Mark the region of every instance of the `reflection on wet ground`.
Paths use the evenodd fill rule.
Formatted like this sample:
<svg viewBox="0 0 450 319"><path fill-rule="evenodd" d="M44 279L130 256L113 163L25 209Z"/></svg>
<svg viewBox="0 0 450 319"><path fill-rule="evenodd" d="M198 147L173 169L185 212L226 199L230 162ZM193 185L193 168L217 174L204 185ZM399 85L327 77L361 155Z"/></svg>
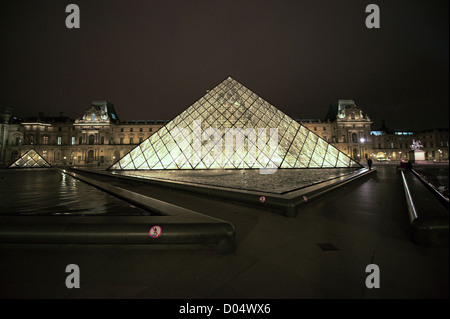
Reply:
<svg viewBox="0 0 450 319"><path fill-rule="evenodd" d="M445 165L438 165L434 166L430 165L417 165L413 167L415 171L419 174L438 191L447 198L449 198L449 166Z"/></svg>
<svg viewBox="0 0 450 319"><path fill-rule="evenodd" d="M361 168L326 168L324 169L278 169L272 174L260 174L259 170L163 170L141 171L113 171L114 174L154 179L160 179L201 184L206 185L234 188L246 190L260 191L279 194L298 189L331 179L353 173Z"/></svg>
<svg viewBox="0 0 450 319"><path fill-rule="evenodd" d="M0 215L96 215L124 215L137 216L150 215L150 213L144 211L80 181L69 176L52 169L36 169L0 170Z"/></svg>

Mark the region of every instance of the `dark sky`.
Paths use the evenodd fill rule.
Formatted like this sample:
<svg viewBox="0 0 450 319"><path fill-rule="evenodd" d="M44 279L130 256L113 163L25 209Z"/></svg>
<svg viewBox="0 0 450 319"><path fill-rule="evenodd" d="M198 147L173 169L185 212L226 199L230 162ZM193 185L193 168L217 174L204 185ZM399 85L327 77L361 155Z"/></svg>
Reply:
<svg viewBox="0 0 450 319"><path fill-rule="evenodd" d="M16 116L35 116L40 111L55 116L62 112L73 118L78 118L93 100L107 100L113 103L122 120L143 119L171 119L229 75L293 118L324 118L330 104L339 99L353 99L374 121L373 129L379 127L383 118L390 128L418 129L448 126L449 114L449 0L396 1L335 1L314 0L306 1L261 0L255 1L136 0L2 1L0 5L1 47L0 60L0 105L12 107ZM365 27L366 5L376 2L381 12L381 29L369 29ZM67 29L65 7L71 3L80 5L81 29Z"/></svg>

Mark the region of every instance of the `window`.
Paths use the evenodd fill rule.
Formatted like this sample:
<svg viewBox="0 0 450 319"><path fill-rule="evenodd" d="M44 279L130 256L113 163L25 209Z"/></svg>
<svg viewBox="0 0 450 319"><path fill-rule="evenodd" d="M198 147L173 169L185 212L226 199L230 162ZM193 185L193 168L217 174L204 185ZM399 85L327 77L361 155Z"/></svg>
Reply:
<svg viewBox="0 0 450 319"><path fill-rule="evenodd" d="M93 112L91 115L91 121L95 121L95 115Z"/></svg>
<svg viewBox="0 0 450 319"><path fill-rule="evenodd" d="M142 143L143 142L143 138L141 136L139 139L139 143Z"/></svg>
<svg viewBox="0 0 450 319"><path fill-rule="evenodd" d="M394 143L392 141L390 144L391 149L395 148L394 147Z"/></svg>
<svg viewBox="0 0 450 319"><path fill-rule="evenodd" d="M101 136L101 139L100 144L102 144L103 146L104 142L104 136Z"/></svg>
<svg viewBox="0 0 450 319"><path fill-rule="evenodd" d="M44 136L43 139L43 144L46 145L48 144L48 136Z"/></svg>
<svg viewBox="0 0 450 319"><path fill-rule="evenodd" d="M129 144L133 144L133 138L130 138L129 141L130 141Z"/></svg>
<svg viewBox="0 0 450 319"><path fill-rule="evenodd" d="M351 113L351 119L354 120L355 118L355 114L353 113Z"/></svg>
<svg viewBox="0 0 450 319"><path fill-rule="evenodd" d="M152 128L149 128L149 132L152 132Z"/></svg>
<svg viewBox="0 0 450 319"><path fill-rule="evenodd" d="M431 143L430 147L434 147L434 142L433 141L429 142ZM434 155L433 154L433 156L434 156Z"/></svg>
<svg viewBox="0 0 450 319"><path fill-rule="evenodd" d="M357 143L357 134L356 133L352 133L352 141L353 143Z"/></svg>
<svg viewBox="0 0 450 319"><path fill-rule="evenodd" d="M323 131L326 131L326 127L323 127Z"/></svg>
<svg viewBox="0 0 450 319"><path fill-rule="evenodd" d="M314 127L314 131L317 131L317 127Z"/></svg>
<svg viewBox="0 0 450 319"><path fill-rule="evenodd" d="M143 132L143 128L140 128L139 131L142 132Z"/></svg>
<svg viewBox="0 0 450 319"><path fill-rule="evenodd" d="M90 135L89 138L89 145L94 145L95 141L95 136L94 135Z"/></svg>
<svg viewBox="0 0 450 319"><path fill-rule="evenodd" d="M74 135L71 139L71 145L75 145L75 138Z"/></svg>
<svg viewBox="0 0 450 319"><path fill-rule="evenodd" d="M58 130L59 132L62 131L62 127L58 127Z"/></svg>
<svg viewBox="0 0 450 319"><path fill-rule="evenodd" d="M124 138L122 136L120 139L120 144L123 144Z"/></svg>
<svg viewBox="0 0 450 319"><path fill-rule="evenodd" d="M125 130L122 128L121 127L120 132L123 132Z"/></svg>
<svg viewBox="0 0 450 319"><path fill-rule="evenodd" d="M130 132L133 132L133 128L130 128Z"/></svg>
<svg viewBox="0 0 450 319"><path fill-rule="evenodd" d="M48 131L48 127L46 125L44 128L44 131Z"/></svg>
<svg viewBox="0 0 450 319"><path fill-rule="evenodd" d="M61 145L62 141L62 139L59 135L57 138L57 145Z"/></svg>
<svg viewBox="0 0 450 319"><path fill-rule="evenodd" d="M82 145L82 137L79 137L79 145Z"/></svg>
<svg viewBox="0 0 450 319"><path fill-rule="evenodd" d="M47 158L48 152L47 154L47 150L43 150L42 153L43 157L46 158Z"/></svg>

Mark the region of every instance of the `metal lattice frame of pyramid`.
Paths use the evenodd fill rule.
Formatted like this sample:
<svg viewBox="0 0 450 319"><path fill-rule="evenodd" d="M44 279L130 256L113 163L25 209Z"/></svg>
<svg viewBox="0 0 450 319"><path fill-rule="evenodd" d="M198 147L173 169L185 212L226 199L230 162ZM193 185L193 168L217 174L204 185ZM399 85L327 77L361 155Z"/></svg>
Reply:
<svg viewBox="0 0 450 319"><path fill-rule="evenodd" d="M285 114L232 78L228 77L180 114L112 165L109 169L114 170L186 169L238 169L247 168L251 169L262 168L333 168L362 167L361 165L314 133ZM234 137L237 142L230 147L226 146L234 142ZM229 132L234 134L227 140ZM241 142L238 147L237 140Z"/></svg>
<svg viewBox="0 0 450 319"><path fill-rule="evenodd" d="M50 168L51 166L50 164L33 149L30 149L22 156L9 166L9 168Z"/></svg>

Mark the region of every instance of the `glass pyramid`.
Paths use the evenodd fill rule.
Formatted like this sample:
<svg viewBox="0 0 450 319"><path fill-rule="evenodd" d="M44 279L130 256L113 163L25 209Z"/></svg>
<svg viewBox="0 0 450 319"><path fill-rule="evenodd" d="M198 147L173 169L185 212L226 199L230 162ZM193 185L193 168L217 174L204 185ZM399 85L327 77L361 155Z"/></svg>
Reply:
<svg viewBox="0 0 450 319"><path fill-rule="evenodd" d="M52 166L33 149L31 149L28 151L21 157L8 167L11 168L43 168L47 167L48 168Z"/></svg>
<svg viewBox="0 0 450 319"><path fill-rule="evenodd" d="M187 169L294 168L337 168L362 166L308 129L295 121L247 88L229 76L213 89L209 91L196 102L124 156L109 168L113 170Z"/></svg>

